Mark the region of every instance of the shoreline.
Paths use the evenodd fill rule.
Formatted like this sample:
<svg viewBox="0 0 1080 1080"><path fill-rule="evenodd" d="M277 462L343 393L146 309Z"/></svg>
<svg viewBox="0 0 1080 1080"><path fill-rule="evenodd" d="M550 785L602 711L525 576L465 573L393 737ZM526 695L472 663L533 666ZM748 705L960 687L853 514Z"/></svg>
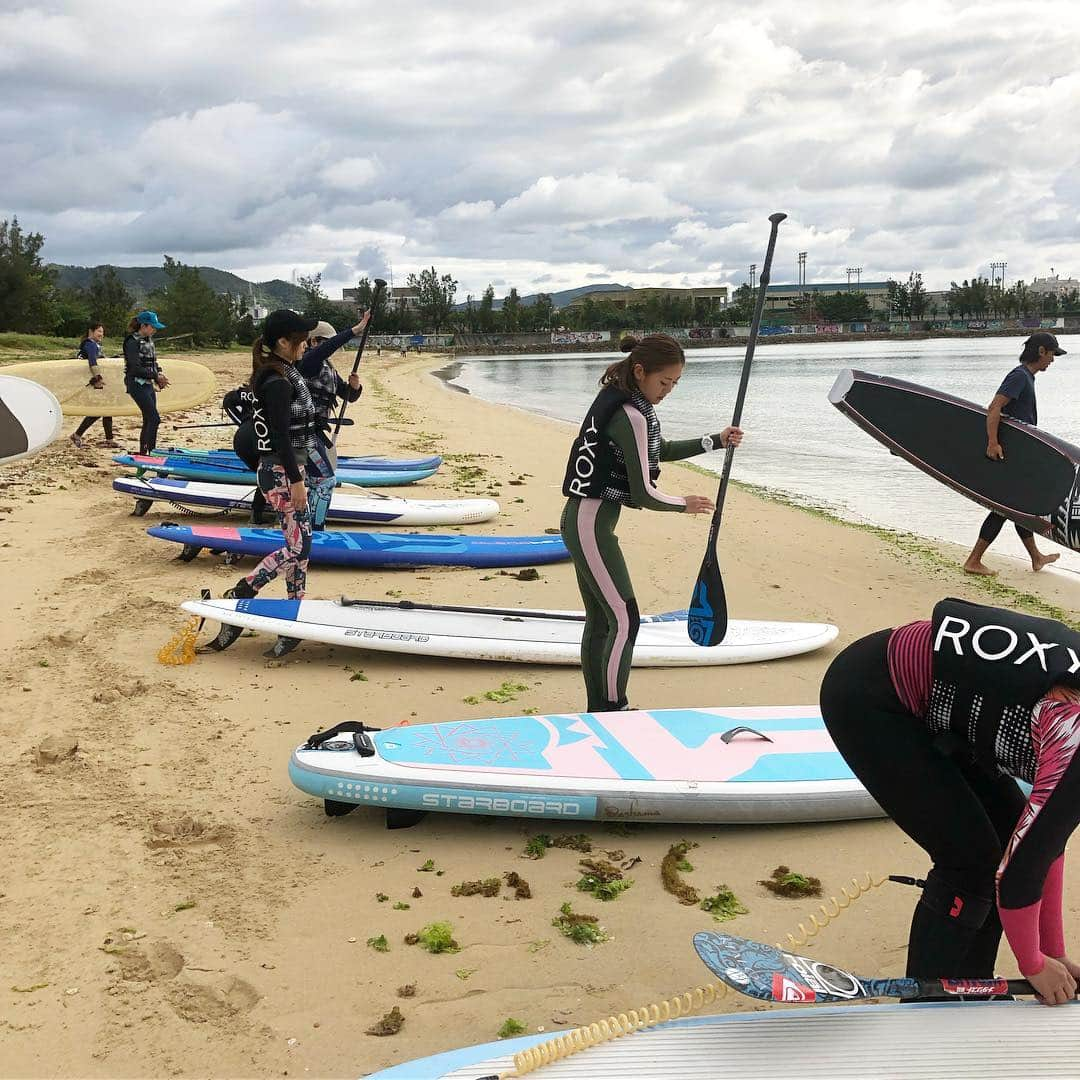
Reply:
<svg viewBox="0 0 1080 1080"><path fill-rule="evenodd" d="M0 857L18 870L0 888L0 930L8 943L0 991L0 1022L8 1074L28 1077L281 1076L351 1077L446 1049L490 1040L508 1016L552 1034L703 983L707 977L690 944L692 933L718 924L664 892L659 866L673 844L695 842L686 879L705 895L725 883L750 910L719 929L759 940L780 940L817 906L772 896L760 885L779 864L821 878L826 899L856 876L925 872L925 857L888 820L775 826L617 826L431 814L412 829L388 831L375 808L332 819L287 779L288 755L313 732L352 718L378 727L581 708L581 673L572 668L434 660L306 643L283 661L264 661L265 636L244 636L225 654L199 655L191 666L161 667L156 651L187 622L177 605L206 585L217 595L252 563L230 566L206 554L183 565L143 530L175 512L166 507L133 520L130 501L109 490L113 469L98 437L78 451L65 438L79 418L69 418L57 444L0 474L0 560L14 617L0 624L0 673L10 706L0 718L5 815ZM732 612L741 618L825 621L839 625L841 638L821 651L786 660L709 669L637 669L630 699L642 707L814 703L824 668L844 645L873 630L928 616L932 602L949 593L985 602L986 594L954 566L931 563L874 532L751 493L737 484L729 491L720 560ZM456 393L434 374L446 357L414 354L368 362L342 452L445 454L441 473L404 493L420 498L494 493L503 514L470 533L541 533L559 523L566 422ZM532 581L463 569L361 572L315 567L309 596L405 597L423 602L579 609L581 603L570 564L554 564ZM643 611L684 607L698 567L709 523L677 514L626 512L618 529ZM824 941L834 962L874 974L900 971L914 893L885 886L862 899ZM537 862L522 856L529 836L585 832L597 849L637 857L633 887L604 905L577 890L580 852L553 849ZM612 939L589 950L562 937L551 924L564 902L599 917ZM453 897L452 885L512 871L530 881L532 899ZM404 944L403 936L437 920L451 923L461 953L435 956ZM664 488L678 495L715 489L716 476L690 468L665 471ZM242 354L199 355L230 389L244 362ZM382 1038L363 1033L397 1005L406 1019L400 1034ZM1080 869L1067 862L1066 919L1080 914ZM76 739L76 751L52 761L40 748L50 734ZM216 399L162 426L216 419ZM1053 583L1059 601L1080 610L1080 585ZM1033 575L1008 570L1001 584L1019 589ZM189 434L191 445L216 445L214 429ZM728 997L719 1010L757 1010L753 1002ZM1035 580L1032 594L1051 602L1050 584ZM117 436L130 443L135 422L123 420ZM999 966L1007 976L1015 967L1004 948ZM366 942L387 937L385 956ZM501 703L483 698L509 684Z"/></svg>

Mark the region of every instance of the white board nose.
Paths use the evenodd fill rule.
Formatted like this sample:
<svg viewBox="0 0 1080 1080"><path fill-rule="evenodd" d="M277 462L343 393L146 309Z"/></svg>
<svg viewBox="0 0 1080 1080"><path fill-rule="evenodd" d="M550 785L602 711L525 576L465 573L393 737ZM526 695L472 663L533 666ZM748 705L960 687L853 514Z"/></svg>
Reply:
<svg viewBox="0 0 1080 1080"><path fill-rule="evenodd" d="M828 399L832 404L837 405L842 402L851 388L855 380L853 369L845 369L839 373L828 395Z"/></svg>

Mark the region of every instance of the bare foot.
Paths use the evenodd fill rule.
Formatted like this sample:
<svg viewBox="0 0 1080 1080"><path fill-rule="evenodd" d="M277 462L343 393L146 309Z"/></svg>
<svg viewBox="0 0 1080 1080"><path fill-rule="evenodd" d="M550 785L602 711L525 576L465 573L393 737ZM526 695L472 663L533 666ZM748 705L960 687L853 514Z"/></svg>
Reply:
<svg viewBox="0 0 1080 1080"><path fill-rule="evenodd" d="M1033 572L1037 572L1047 565L1058 560L1061 553L1054 553L1052 554L1041 554L1036 558L1032 558L1032 568Z"/></svg>
<svg viewBox="0 0 1080 1080"><path fill-rule="evenodd" d="M980 576L996 576L997 572L987 567L979 561L968 560L963 565L962 569L967 573Z"/></svg>

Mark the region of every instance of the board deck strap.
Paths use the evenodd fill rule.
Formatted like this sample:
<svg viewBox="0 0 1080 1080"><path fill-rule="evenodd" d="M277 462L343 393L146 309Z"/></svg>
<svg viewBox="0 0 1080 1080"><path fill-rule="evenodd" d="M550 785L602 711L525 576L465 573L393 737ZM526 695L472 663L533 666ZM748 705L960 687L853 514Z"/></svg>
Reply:
<svg viewBox="0 0 1080 1080"><path fill-rule="evenodd" d="M1080 449L1036 427L1002 416L998 435L1006 457L996 462L986 458L986 408L944 392L906 381L852 369L840 372L828 396L831 403L871 436L923 472L984 507L1073 550L1080 550Z"/></svg>

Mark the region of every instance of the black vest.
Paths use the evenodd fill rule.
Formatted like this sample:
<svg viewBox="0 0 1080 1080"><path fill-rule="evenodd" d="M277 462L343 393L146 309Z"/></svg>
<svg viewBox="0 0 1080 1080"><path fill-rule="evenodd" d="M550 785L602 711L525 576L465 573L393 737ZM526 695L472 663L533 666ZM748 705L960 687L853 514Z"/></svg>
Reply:
<svg viewBox="0 0 1080 1080"><path fill-rule="evenodd" d="M932 618L932 682L927 722L933 732L952 734L971 746L980 765L995 770L1003 766L1010 774L1030 779L1034 769L1034 752L1029 731L1033 706L1057 683L1080 687L1080 635L1057 621L950 598L936 604Z"/></svg>
<svg viewBox="0 0 1080 1080"><path fill-rule="evenodd" d="M570 450L562 489L563 495L585 498L599 498L610 481L613 463L611 442L605 433L608 424L618 408L630 399L630 394L616 387L604 387L593 401Z"/></svg>
<svg viewBox="0 0 1080 1080"><path fill-rule="evenodd" d="M277 445L277 435L270 428L265 416L265 408L259 392L267 381L274 378L283 378L290 384L292 391L289 426L287 436L294 451L298 456L306 457L316 430L316 413L309 389L303 378L292 364L284 363L281 373L268 365L255 374L252 384L256 399L252 420L257 441L257 449L260 455L281 454L281 447Z"/></svg>

